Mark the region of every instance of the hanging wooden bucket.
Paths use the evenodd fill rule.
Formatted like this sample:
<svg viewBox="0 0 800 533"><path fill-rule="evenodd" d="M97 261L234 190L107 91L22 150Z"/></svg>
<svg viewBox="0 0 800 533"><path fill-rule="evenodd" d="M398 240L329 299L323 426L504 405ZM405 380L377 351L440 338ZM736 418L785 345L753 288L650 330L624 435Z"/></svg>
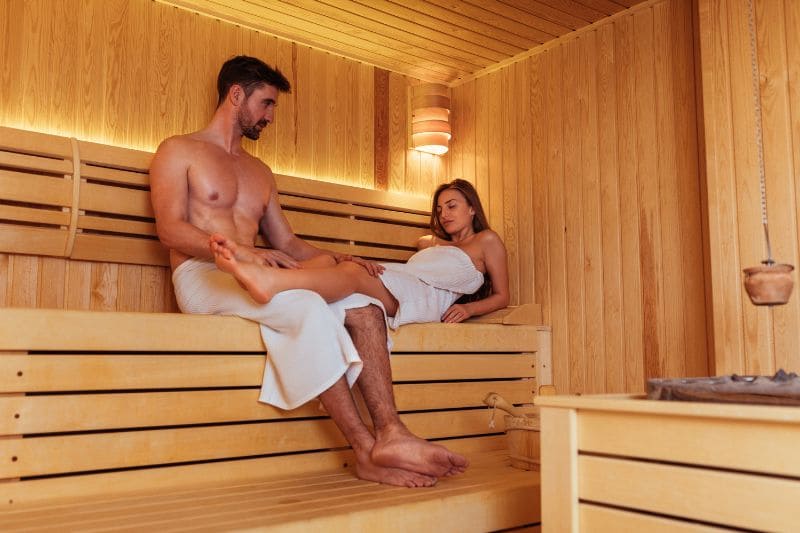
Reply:
<svg viewBox="0 0 800 533"><path fill-rule="evenodd" d="M525 416L525 417L506 415L505 420L508 447L511 466L525 470L539 470L540 456L539 421L538 417Z"/></svg>
<svg viewBox="0 0 800 533"><path fill-rule="evenodd" d="M793 288L792 272L794 269L793 265L785 264L765 264L763 265L744 269L745 278L744 285L749 297L754 305L782 305L787 303Z"/></svg>

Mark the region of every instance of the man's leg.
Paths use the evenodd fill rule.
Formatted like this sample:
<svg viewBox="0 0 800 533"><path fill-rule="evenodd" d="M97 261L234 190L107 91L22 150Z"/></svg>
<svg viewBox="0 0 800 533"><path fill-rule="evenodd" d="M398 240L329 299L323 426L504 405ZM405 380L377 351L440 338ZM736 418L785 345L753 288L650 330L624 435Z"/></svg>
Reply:
<svg viewBox="0 0 800 533"><path fill-rule="evenodd" d="M398 416L393 394L385 320L382 312L375 304L363 308L347 309L345 325L363 362L363 367L357 383L369 411L375 427L375 442L371 454L373 460L380 465L405 469L439 477L463 472L468 465L467 459L439 445L428 442L412 434L402 422Z"/></svg>
<svg viewBox="0 0 800 533"><path fill-rule="evenodd" d="M379 465L370 456L375 443L375 439L364 424L360 417L346 380L343 376L333 386L320 395L320 399L329 414L352 447L356 456L356 472L358 477L362 479L395 485L411 487L426 487L434 485L436 481L435 477L400 468Z"/></svg>

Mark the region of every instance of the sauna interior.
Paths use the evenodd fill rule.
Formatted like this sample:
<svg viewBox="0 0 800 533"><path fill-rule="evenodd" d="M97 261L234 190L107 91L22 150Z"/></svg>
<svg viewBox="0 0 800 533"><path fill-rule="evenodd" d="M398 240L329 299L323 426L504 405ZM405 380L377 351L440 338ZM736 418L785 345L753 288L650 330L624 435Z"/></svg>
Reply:
<svg viewBox="0 0 800 533"><path fill-rule="evenodd" d="M278 174L390 193L424 204L438 184L460 177L476 185L492 227L507 245L512 305L537 304L541 324L551 331L552 384L558 395L642 394L648 379L800 371L800 301L796 296L783 306L755 307L744 292L742 270L765 259L756 132L756 102L760 103L771 252L781 262L798 265L800 209L800 1L756 0L744 0L236 0L0 0L0 126L153 153L163 139L203 128L216 107L215 77L221 63L235 54L253 55L280 69L292 83L292 93L280 96L274 121L257 142L245 140L245 147ZM72 259L20 252L19 239L5 222L20 202L0 200L0 307L115 312L178 313L167 265ZM451 138L447 154L433 155L411 149L412 90L425 83L441 83L449 89ZM548 524L546 520L528 530L578 530L577 521ZM754 94L752 66L757 66L758 94ZM5 194L4 173L0 170L0 194ZM714 515L697 520L714 525Z"/></svg>

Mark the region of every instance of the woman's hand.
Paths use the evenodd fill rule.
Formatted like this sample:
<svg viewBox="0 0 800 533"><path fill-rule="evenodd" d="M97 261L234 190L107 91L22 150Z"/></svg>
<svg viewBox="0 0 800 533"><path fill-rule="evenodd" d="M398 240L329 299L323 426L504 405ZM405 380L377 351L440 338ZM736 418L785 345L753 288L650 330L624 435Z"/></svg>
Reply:
<svg viewBox="0 0 800 533"><path fill-rule="evenodd" d="M337 263L344 261L349 261L360 265L367 270L368 274L374 277L377 277L384 272L385 268L384 266L376 262L367 260L360 257L344 254L340 254L336 256Z"/></svg>
<svg viewBox="0 0 800 533"><path fill-rule="evenodd" d="M465 305L461 304L455 304L446 311L442 317L442 322L449 323L458 323L470 318L472 314Z"/></svg>

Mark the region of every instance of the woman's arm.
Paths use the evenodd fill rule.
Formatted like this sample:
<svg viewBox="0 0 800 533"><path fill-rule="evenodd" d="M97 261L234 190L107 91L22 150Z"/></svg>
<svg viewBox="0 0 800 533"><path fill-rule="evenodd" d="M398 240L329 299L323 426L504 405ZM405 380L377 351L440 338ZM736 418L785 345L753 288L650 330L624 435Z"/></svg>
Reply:
<svg viewBox="0 0 800 533"><path fill-rule="evenodd" d="M456 304L450 307L442 318L442 322L460 322L472 316L479 316L500 309L504 308L508 305L510 297L508 281L507 253L501 238L493 230L485 230L480 236L486 271L492 282L492 293L484 299L462 304Z"/></svg>

